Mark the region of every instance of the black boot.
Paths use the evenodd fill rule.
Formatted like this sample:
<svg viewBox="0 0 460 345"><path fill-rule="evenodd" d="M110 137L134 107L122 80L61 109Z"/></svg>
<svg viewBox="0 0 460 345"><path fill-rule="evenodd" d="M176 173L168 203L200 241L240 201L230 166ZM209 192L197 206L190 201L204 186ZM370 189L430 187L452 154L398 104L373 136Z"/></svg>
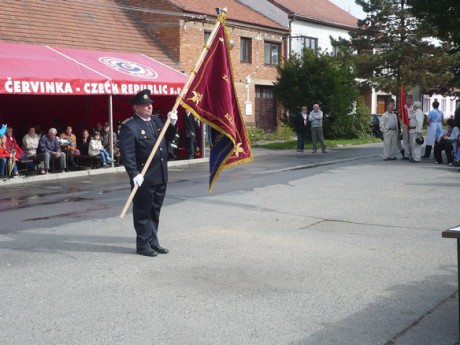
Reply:
<svg viewBox="0 0 460 345"><path fill-rule="evenodd" d="M431 145L426 145L425 149L425 153L423 157L421 157L427 159L430 158L432 147Z"/></svg>

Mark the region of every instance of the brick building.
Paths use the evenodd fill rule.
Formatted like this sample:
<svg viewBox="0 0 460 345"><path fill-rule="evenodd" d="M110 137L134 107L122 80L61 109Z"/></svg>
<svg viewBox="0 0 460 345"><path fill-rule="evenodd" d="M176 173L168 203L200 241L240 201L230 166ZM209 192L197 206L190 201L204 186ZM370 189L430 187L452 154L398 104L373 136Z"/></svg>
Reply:
<svg viewBox="0 0 460 345"><path fill-rule="evenodd" d="M10 42L115 52L136 52L144 54L162 63L187 73L192 69L201 51L203 44L213 27L217 16L213 5L205 0L71 0L67 1L53 0L48 1L34 0L26 1L4 0L0 9L0 42ZM285 53L285 40L288 34L288 29L234 0L219 1L219 7L228 7L227 26L230 40L235 44L231 52L235 81L241 108L247 123L268 130L275 129L278 121L272 85L277 75L277 67ZM78 107L82 113L76 124L85 127L91 126L105 118L107 112L99 107L88 106L96 97L81 99L77 96L69 98L60 95L58 103L73 109ZM40 111L49 117L42 126L47 127L57 122L73 124L74 119L69 119L63 113L50 115L55 110L49 105L58 99L51 100L40 97L28 102L27 113ZM21 100L10 96L7 102L3 101L4 95L0 95L4 106L3 121L7 121L19 128L29 126L32 120L19 112ZM128 107L118 107L114 114L114 120L124 119L129 111ZM159 108L167 108L174 100L161 99ZM125 100L117 100L121 105Z"/></svg>
<svg viewBox="0 0 460 345"><path fill-rule="evenodd" d="M219 2L219 7L226 7L228 11L228 18L226 23L230 40L235 44L231 52L235 83L242 112L245 116L246 124L267 130L272 130L278 125L279 117L277 113L273 89L273 84L277 76L277 67L285 55L286 39L289 33L287 28L273 21L256 11L249 8L235 0L224 0ZM215 9L207 0L123 0L124 4L129 5L133 16L151 34L158 39L165 48L179 64L181 70L188 74L192 69L215 23L217 16Z"/></svg>

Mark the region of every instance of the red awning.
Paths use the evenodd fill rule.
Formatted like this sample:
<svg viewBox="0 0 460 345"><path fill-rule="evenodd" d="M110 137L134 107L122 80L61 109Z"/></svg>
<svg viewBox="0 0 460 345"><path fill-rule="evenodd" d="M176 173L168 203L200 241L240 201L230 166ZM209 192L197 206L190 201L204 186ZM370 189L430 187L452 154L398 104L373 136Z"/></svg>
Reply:
<svg viewBox="0 0 460 345"><path fill-rule="evenodd" d="M0 42L0 94L55 95L132 95L143 89L150 88L153 95L178 95L187 80L187 76L142 54L92 51L67 48L57 48L45 46Z"/></svg>

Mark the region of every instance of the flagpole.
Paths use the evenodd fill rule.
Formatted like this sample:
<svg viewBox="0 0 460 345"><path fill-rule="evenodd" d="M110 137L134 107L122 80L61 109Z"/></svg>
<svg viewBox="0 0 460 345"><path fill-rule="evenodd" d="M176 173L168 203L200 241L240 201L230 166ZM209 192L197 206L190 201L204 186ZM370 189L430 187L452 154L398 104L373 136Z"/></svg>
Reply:
<svg viewBox="0 0 460 345"><path fill-rule="evenodd" d="M204 60L209 48L210 42L212 42L214 39L221 23L225 20L226 16L226 12L223 12L218 15L218 19L215 25L205 46L204 46L195 66L192 71L180 94L177 98L175 103L171 111L173 112L176 111L180 103L187 92L196 75L197 70L199 69ZM149 167L158 148L168 128L170 123L170 119L168 117L165 123L148 158L141 172L141 175L144 176ZM119 217L123 219L125 216L139 187L135 184L130 195Z"/></svg>

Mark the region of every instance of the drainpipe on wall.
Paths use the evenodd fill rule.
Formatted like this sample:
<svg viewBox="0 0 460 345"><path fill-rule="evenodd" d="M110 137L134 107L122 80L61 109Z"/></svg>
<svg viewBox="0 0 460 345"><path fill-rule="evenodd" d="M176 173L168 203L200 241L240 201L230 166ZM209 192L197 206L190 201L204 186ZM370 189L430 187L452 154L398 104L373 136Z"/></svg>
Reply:
<svg viewBox="0 0 460 345"><path fill-rule="evenodd" d="M296 19L294 14L291 20L289 20L288 29L289 27L288 44L286 46L287 51L286 53L286 57L289 58L290 56L292 42L291 44L292 29L291 26L292 22Z"/></svg>

